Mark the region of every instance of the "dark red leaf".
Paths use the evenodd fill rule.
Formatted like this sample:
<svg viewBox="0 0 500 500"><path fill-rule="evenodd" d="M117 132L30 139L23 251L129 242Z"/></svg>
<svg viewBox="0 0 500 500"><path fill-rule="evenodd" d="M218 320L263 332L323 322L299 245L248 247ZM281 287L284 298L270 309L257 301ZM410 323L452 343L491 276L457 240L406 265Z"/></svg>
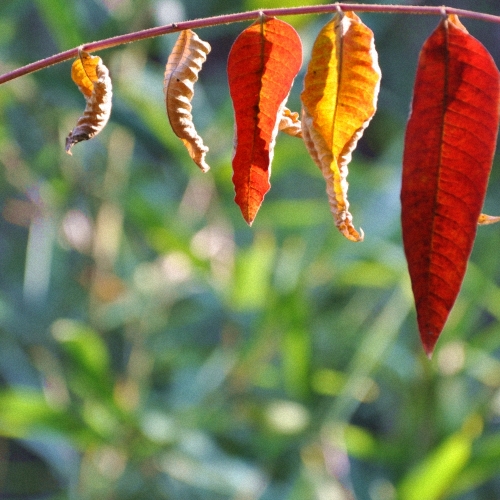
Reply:
<svg viewBox="0 0 500 500"><path fill-rule="evenodd" d="M454 15L442 21L423 46L418 64L411 115L406 130L401 198L403 241L416 305L419 330L424 349L430 357L460 289L475 237L478 220L483 204L495 148L499 117L499 73L492 58L485 48L467 32Z"/></svg>

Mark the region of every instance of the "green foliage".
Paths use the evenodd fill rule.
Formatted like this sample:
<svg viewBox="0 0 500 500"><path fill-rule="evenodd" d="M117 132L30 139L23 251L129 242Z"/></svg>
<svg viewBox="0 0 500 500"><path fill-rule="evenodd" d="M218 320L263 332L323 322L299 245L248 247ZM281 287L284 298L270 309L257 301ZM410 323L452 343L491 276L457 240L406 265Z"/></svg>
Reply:
<svg viewBox="0 0 500 500"><path fill-rule="evenodd" d="M350 172L350 200L355 219L366 233L365 243L354 244L339 236L330 215L322 177L297 138L277 137L271 190L250 230L233 201L230 166L233 126L225 73L227 53L242 24L202 30L213 49L200 76L193 105L195 122L209 148L210 173L201 174L170 129L162 103L162 71L175 38L167 36L100 52L113 77L114 105L110 123L95 140L75 146L72 158L64 153L64 139L85 106L70 77L70 61L0 86L0 497L21 494L25 498L118 499L350 499L487 499L499 497L500 331L500 238L497 226L481 227L461 293L431 361L427 361L419 342L399 228L399 185L402 141L419 47L438 20L413 16L363 16L363 20L374 29L384 77L378 112L354 156ZM47 2L0 2L0 61L4 71L77 44L177 20L168 18L169 11L192 18L228 11L224 2L102 1ZM310 43L325 20L320 16L303 17L297 26L305 43ZM485 212L498 214L499 165L493 171ZM498 51L484 24L469 22L465 25L497 57ZM460 6L500 14L489 2L464 2ZM297 111L303 72L296 82L288 107ZM243 9L254 2L233 2L230 10Z"/></svg>

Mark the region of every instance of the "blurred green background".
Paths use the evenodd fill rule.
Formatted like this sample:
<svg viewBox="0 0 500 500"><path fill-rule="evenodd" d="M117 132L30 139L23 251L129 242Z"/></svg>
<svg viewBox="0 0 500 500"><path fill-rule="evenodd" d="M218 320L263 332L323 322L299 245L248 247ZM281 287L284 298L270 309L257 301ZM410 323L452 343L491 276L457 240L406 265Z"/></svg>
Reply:
<svg viewBox="0 0 500 500"><path fill-rule="evenodd" d="M170 35L99 52L111 73L114 90L112 119L97 139L74 146L72 158L64 152L64 140L84 108L84 99L70 78L70 61L0 85L0 499L36 499L377 500L500 499L500 226L481 226L462 290L430 362L420 345L400 234L399 190L403 139L419 48L439 21L433 16L360 15L375 33L383 76L378 110L350 164L350 199L355 225L365 230L365 242L356 244L343 239L333 225L321 175L298 139L279 135L273 164L272 187L251 229L246 225L233 199L231 176L233 117L224 68L231 43L248 22L197 31L213 47L199 79L193 103L195 123L210 151L206 159L213 169L202 175L171 130L164 109L162 87L164 66L177 35ZM289 0L2 0L0 7L0 73L87 42L181 20L251 9L304 4ZM330 15L285 18L300 31L306 59L290 96L289 107L298 111L303 77L313 40ZM500 26L463 19L465 26L500 60ZM499 215L500 164L494 166L484 212ZM500 15L498 0L456 1L452 5ZM402 2L437 6L441 2Z"/></svg>

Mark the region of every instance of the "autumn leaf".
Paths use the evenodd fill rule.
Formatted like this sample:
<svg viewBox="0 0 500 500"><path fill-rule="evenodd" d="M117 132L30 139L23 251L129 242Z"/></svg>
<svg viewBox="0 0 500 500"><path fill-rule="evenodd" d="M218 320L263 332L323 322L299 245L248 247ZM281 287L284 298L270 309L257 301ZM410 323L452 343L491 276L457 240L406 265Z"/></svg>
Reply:
<svg viewBox="0 0 500 500"><path fill-rule="evenodd" d="M168 59L164 77L164 88L165 100L168 118L173 131L183 142L193 160L204 173L210 169L204 158L209 149L203 143L202 139L198 134L193 123L191 100L194 94L194 84L198 79L198 74L211 48L207 42L203 41L191 30L183 30L180 34Z"/></svg>
<svg viewBox="0 0 500 500"><path fill-rule="evenodd" d="M96 135L102 130L108 121L111 113L112 86L108 70L99 56L92 56L87 52L80 49L78 58L74 62L71 69L71 77L85 97L86 101L86 105L83 116L79 118L75 127L70 133L66 139L66 152L71 155L71 149L76 143L93 138Z"/></svg>
<svg viewBox="0 0 500 500"><path fill-rule="evenodd" d="M294 79L300 68L302 60L302 45L298 35L291 25L274 18L264 17L238 35L230 51L227 68L230 93L234 107L236 127L235 138L235 149L232 163L233 167L233 180L236 195L235 200L248 224L251 225L270 186L271 165L275 141L284 106Z"/></svg>
<svg viewBox="0 0 500 500"><path fill-rule="evenodd" d="M322 172L325 179L327 192L332 213L337 227L346 238L353 241L362 241L363 234L354 228L347 198L347 182L348 166L353 151L364 130L375 113L381 75L372 31L362 23L358 16L351 12L337 13L332 20L320 31L313 46L311 58L304 81L304 89L301 95L302 105L302 129L305 143L311 156Z"/></svg>
<svg viewBox="0 0 500 500"><path fill-rule="evenodd" d="M299 118L299 113L290 111L289 109L285 107L282 112L279 123L279 131L291 136L302 138L302 131L301 122Z"/></svg>
<svg viewBox="0 0 500 500"><path fill-rule="evenodd" d="M480 214L480 215L478 219L478 225L488 225L500 222L500 216L490 216L486 214Z"/></svg>
<svg viewBox="0 0 500 500"><path fill-rule="evenodd" d="M484 200L495 148L499 117L500 84L498 71L492 58L485 48L469 34L454 15L444 19L423 45L418 64L410 118L406 129L401 196L403 241L415 300L420 335L425 352L430 357L460 289L473 245L477 226Z"/></svg>

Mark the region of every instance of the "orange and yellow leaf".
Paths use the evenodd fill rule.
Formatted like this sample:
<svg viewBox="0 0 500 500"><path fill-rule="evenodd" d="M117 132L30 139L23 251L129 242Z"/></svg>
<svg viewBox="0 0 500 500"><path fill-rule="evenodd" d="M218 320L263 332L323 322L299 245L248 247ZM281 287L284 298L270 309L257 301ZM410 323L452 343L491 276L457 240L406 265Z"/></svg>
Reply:
<svg viewBox="0 0 500 500"><path fill-rule="evenodd" d="M112 86L108 70L99 56L93 56L83 50L79 50L79 57L74 62L71 69L71 77L78 87L86 99L86 107L83 115L79 118L75 127L70 133L66 139L66 152L71 155L71 149L76 143L93 138L96 135L102 130L108 121L111 113Z"/></svg>
<svg viewBox="0 0 500 500"><path fill-rule="evenodd" d="M372 31L362 23L358 16L351 12L337 14L320 32L313 46L312 55L305 78L303 91L301 95L302 105L302 129L305 143L311 156L322 172L326 182L330 206L337 227L346 238L353 241L362 241L363 233L354 228L347 198L347 166L359 139L375 112L380 83L381 75Z"/></svg>

